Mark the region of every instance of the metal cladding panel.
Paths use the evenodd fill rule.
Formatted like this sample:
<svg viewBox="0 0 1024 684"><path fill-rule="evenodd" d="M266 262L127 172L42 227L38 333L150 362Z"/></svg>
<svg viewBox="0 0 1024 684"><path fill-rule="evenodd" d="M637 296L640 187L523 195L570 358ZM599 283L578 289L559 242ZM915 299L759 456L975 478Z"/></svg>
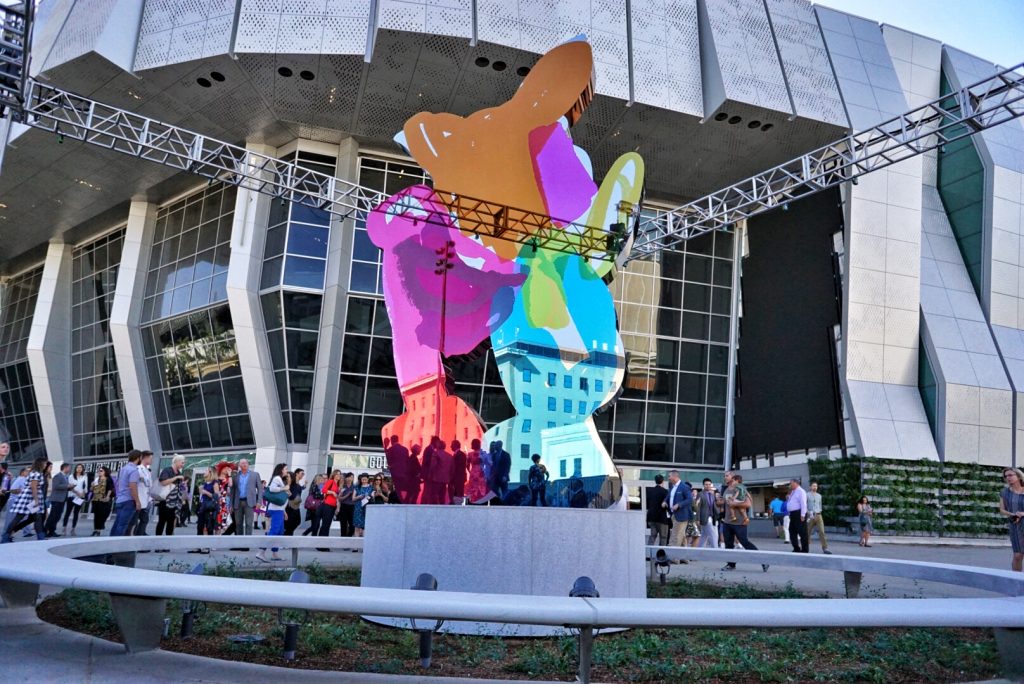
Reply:
<svg viewBox="0 0 1024 684"><path fill-rule="evenodd" d="M815 119L845 127L849 125L821 32L810 5L804 0L766 0L780 55L798 116Z"/></svg>
<svg viewBox="0 0 1024 684"><path fill-rule="evenodd" d="M195 60L208 56L227 53L230 49L231 33L236 3L232 0L147 0L144 7L134 66L134 70L142 70Z"/></svg>
<svg viewBox="0 0 1024 684"><path fill-rule="evenodd" d="M471 37L473 29L472 4L471 0L380 0L378 12L378 26L381 28L448 36Z"/></svg>
<svg viewBox="0 0 1024 684"><path fill-rule="evenodd" d="M778 52L774 42L769 18L762 0L715 0L706 3L707 14L726 94L728 99L782 112L793 113Z"/></svg>
<svg viewBox="0 0 1024 684"><path fill-rule="evenodd" d="M895 68L885 45L880 26L876 23L816 5L815 9L852 127L856 130L863 130L906 112L908 108Z"/></svg>
<svg viewBox="0 0 1024 684"><path fill-rule="evenodd" d="M697 22L697 0L634 0L630 5L633 57L634 101L697 116L703 116L703 99L701 85L699 36Z"/></svg>
<svg viewBox="0 0 1024 684"><path fill-rule="evenodd" d="M1006 122L999 126L982 131L980 137L994 165L1024 173L1024 126L1019 119ZM965 86L990 76L998 71L997 67L991 63L953 48L943 47L943 64L946 68L946 75L952 87L956 88Z"/></svg>
<svg viewBox="0 0 1024 684"><path fill-rule="evenodd" d="M240 0L241 4L235 41L235 53L322 54L361 55L365 53L371 6L370 0Z"/></svg>
<svg viewBox="0 0 1024 684"><path fill-rule="evenodd" d="M593 49L597 93L628 100L630 96L629 61L626 20L623 4L616 0L487 0L477 0L478 39L539 54L543 53L563 42L585 34Z"/></svg>

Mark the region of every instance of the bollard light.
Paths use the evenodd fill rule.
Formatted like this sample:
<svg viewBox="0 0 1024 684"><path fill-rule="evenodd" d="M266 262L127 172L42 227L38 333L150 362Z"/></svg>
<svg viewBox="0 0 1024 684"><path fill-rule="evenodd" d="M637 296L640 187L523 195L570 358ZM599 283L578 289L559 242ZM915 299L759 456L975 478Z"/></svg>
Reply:
<svg viewBox="0 0 1024 684"><path fill-rule="evenodd" d="M671 564L664 549L658 549L655 556L655 567L656 571L659 576L660 584L665 586L667 577L670 572Z"/></svg>
<svg viewBox="0 0 1024 684"><path fill-rule="evenodd" d="M197 613L202 604L199 602L188 600L182 601L182 618L180 632L181 639L190 639L193 635L194 621ZM204 564L200 563L194 566L187 574L192 575L201 575L205 574L205 568Z"/></svg>
<svg viewBox="0 0 1024 684"><path fill-rule="evenodd" d="M591 667L594 631L590 625L580 625L578 629L578 669L577 682L584 684L589 684ZM593 580L587 576L580 576L575 581L569 596L575 598L599 598L600 595Z"/></svg>
<svg viewBox="0 0 1024 684"><path fill-rule="evenodd" d="M411 628L419 633L419 654L422 668L429 668L432 657L432 641L433 633L439 630L443 624L444 620L435 620L433 625L425 624L418 624L416 618L410 618ZM436 591L438 586L436 578L428 573L420 573L411 589L423 591Z"/></svg>
<svg viewBox="0 0 1024 684"><path fill-rule="evenodd" d="M282 656L286 660L290 661L295 659L299 629L302 624L308 621L309 610L302 611L302 617L300 621L295 621L287 619L284 613L284 609L278 608L278 624L285 628L284 642ZM307 573L299 570L294 570L289 577L288 582L305 584L309 584L309 577Z"/></svg>

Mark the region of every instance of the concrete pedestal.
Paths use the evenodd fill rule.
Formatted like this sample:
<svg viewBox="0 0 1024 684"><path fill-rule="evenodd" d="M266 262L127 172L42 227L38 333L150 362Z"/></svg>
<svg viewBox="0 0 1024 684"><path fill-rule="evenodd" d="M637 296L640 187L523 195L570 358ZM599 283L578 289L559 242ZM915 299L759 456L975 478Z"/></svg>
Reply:
<svg viewBox="0 0 1024 684"><path fill-rule="evenodd" d="M544 596L567 597L577 576L591 576L602 597L646 598L645 517L641 512L583 509L511 507L435 506L391 506L368 506L361 586L410 589L421 572L436 576L439 591L450 591L529 595L542 602ZM564 629L541 626L454 622L445 624L440 631L465 634L500 634L506 636L544 636L569 633ZM411 627L407 619L367 617L370 621L406 628Z"/></svg>

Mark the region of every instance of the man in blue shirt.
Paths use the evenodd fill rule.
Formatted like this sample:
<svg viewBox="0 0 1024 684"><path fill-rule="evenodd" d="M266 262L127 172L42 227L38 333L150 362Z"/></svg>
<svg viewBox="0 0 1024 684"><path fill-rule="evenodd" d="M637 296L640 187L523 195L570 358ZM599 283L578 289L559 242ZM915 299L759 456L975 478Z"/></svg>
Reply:
<svg viewBox="0 0 1024 684"><path fill-rule="evenodd" d="M138 467L142 454L140 450L131 450L128 455L128 463L122 467L118 475L115 490L115 520L109 536L128 536L130 530L134 529L134 525L142 505L139 495L140 478Z"/></svg>
<svg viewBox="0 0 1024 684"><path fill-rule="evenodd" d="M772 515L773 523L777 538L784 539L784 504L781 498L776 494L769 504Z"/></svg>

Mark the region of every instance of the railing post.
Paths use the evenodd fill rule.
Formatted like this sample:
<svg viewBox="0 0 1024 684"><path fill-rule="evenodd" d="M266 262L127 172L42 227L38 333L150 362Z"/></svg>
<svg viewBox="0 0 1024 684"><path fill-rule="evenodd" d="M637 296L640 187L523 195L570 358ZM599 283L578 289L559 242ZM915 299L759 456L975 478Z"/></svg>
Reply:
<svg viewBox="0 0 1024 684"><path fill-rule="evenodd" d="M159 649L164 626L164 618L166 606L166 599L158 599L138 596L110 593L110 599L112 610L122 636L126 649L130 653L138 653Z"/></svg>
<svg viewBox="0 0 1024 684"><path fill-rule="evenodd" d="M579 663L577 681L581 684L589 684L592 661L593 639L593 631L588 625L580 628L578 652Z"/></svg>
<svg viewBox="0 0 1024 684"><path fill-rule="evenodd" d="M863 573L859 572L844 571L844 581L846 597L849 598L857 598L859 593Z"/></svg>
<svg viewBox="0 0 1024 684"><path fill-rule="evenodd" d="M1024 629L1014 628L995 628L994 632L1001 664L1003 676L1012 681L1018 681L1024 678Z"/></svg>

